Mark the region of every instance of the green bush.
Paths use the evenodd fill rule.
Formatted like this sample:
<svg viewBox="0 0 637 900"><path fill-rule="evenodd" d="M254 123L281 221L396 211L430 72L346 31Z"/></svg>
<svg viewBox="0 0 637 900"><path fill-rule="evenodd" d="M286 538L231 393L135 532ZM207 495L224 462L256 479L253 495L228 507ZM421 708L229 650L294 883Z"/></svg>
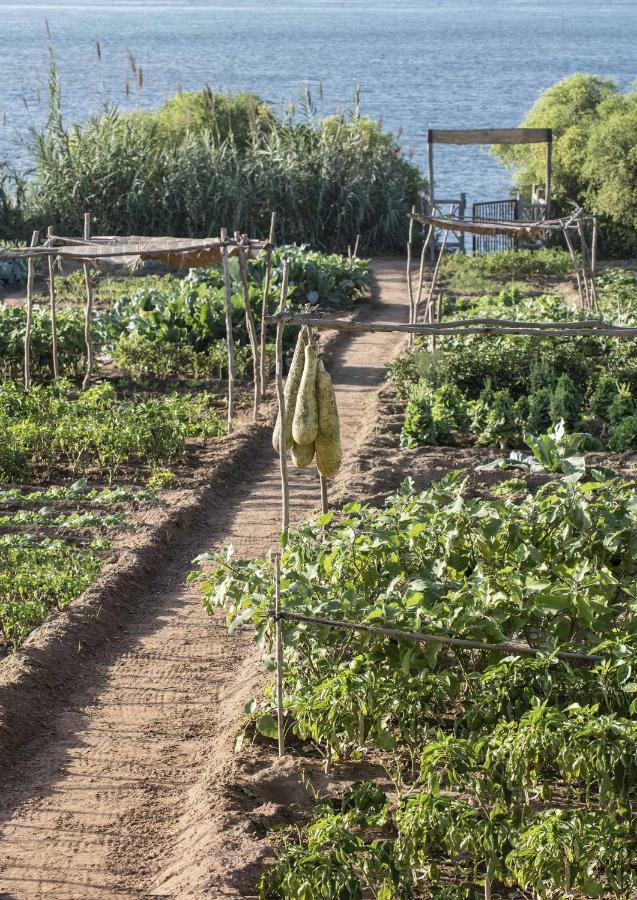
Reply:
<svg viewBox="0 0 637 900"><path fill-rule="evenodd" d="M208 438L224 434L225 426L215 411L212 398L205 394L173 394L160 397L125 399L118 398L112 385L100 383L79 394L74 393L70 382L58 381L48 386L36 385L28 391L9 381L0 385L0 481L25 480L28 474L49 474L59 468L75 473L88 473L95 470L111 476L128 464L156 467L179 460L184 454L187 439L195 437Z"/></svg>
<svg viewBox="0 0 637 900"><path fill-rule="evenodd" d="M556 209L567 212L569 201L576 202L603 216L602 235L610 253L633 253L637 245L637 158L635 149L637 132L637 91L621 94L614 81L587 74L576 74L561 80L545 91L534 104L522 123L524 127L553 128L553 193ZM496 156L515 172L516 182L528 196L533 183L543 184L545 179L545 152L542 144L495 147Z"/></svg>

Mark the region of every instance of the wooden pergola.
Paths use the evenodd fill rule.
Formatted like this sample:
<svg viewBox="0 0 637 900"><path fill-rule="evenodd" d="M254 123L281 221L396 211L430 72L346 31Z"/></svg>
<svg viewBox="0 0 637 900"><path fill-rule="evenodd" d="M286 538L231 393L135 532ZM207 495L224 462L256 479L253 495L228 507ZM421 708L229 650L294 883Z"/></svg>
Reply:
<svg viewBox="0 0 637 900"><path fill-rule="evenodd" d="M130 274L145 260L155 260L177 268L205 268L220 264L224 270L226 337L228 357L228 434L233 429L235 371L231 297L232 291L229 263L231 257L238 258L248 333L253 357L254 383L253 417L256 422L260 400L264 395L266 379L265 352L265 319L267 315L271 276L271 264L276 216L272 215L269 240L255 240L236 232L231 238L223 228L218 238L193 239L189 238L134 236L91 236L91 217L88 212L84 218L84 238L60 237L49 227L46 240L40 245L40 232L34 230L30 247L11 250L0 250L0 259L23 259L27 261L26 323L24 343L24 389L31 387L31 341L33 317L35 262L39 259L47 259L52 339L52 366L54 378L59 377L56 317L55 260L73 261L83 267L86 291L85 318L86 367L82 388L86 388L94 377L95 355L92 335L93 297L92 268L117 264ZM249 295L247 261L258 257L261 252L266 252L266 269L264 283L261 333L258 337Z"/></svg>

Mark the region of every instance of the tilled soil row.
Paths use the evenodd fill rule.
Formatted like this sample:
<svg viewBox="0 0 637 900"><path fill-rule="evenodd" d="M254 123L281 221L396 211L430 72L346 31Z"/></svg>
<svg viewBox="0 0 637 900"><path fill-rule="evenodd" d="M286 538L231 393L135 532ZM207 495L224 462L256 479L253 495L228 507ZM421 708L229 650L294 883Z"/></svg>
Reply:
<svg viewBox="0 0 637 900"><path fill-rule="evenodd" d="M265 677L250 635L227 636L221 615L209 619L202 611L196 587L185 580L194 557L202 551L231 542L240 556L261 556L277 541L280 524L280 492L277 460L270 446L269 428L260 427L235 438L243 443L215 473L214 482L191 511L159 523L140 559L134 546L116 562L112 600L91 608L91 591L61 615L68 618L57 643L54 632L61 626L59 617L32 637L28 650L2 666L25 666L22 679L7 671L0 685L5 745L12 757L0 791L0 892L9 897L248 896L256 865L253 824L243 820L232 805L233 736L244 700L258 691ZM391 357L404 346L403 338L388 334L347 336L327 343L342 423L346 478L358 443L375 411L374 397ZM360 318L405 320L402 265L383 261L375 265L376 294ZM314 469L291 472L292 520L296 523L318 509L318 482ZM57 644L56 655L46 655Z"/></svg>

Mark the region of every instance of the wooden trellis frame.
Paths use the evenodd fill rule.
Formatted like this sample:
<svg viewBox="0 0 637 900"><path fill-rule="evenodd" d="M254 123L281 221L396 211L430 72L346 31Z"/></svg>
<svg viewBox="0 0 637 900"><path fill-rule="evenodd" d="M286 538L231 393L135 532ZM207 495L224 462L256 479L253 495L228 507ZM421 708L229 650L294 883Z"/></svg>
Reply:
<svg viewBox="0 0 637 900"><path fill-rule="evenodd" d="M265 389L266 370L264 361L266 320L262 318L260 342L258 337L250 303L247 275L247 261L265 252L265 270L264 309L266 313L271 272L275 217L274 213L269 241L258 241L236 232L231 239L223 228L219 238L187 239L169 237L91 236L91 216L87 213L84 218L84 237L80 239L55 235L52 227L48 228L46 241L39 246L39 232L34 232L30 247L16 250L0 250L0 259L26 259L28 268L27 291L27 319L24 343L24 382L27 389L31 386L31 338L34 270L36 259L47 259L52 333L52 361L54 378L59 377L56 310L55 266L58 261L67 260L81 264L84 274L86 294L85 317L85 337L87 352L87 362L82 388L87 388L93 376L94 354L91 327L93 304L91 267L110 261L122 263L131 273L142 260L155 260L182 268L197 268L221 265L223 269L226 313L226 340L228 352L228 433L232 432L234 416L234 395L235 373L231 312L232 289L229 266L230 257L237 256L246 313L246 321L253 359L254 398L252 420L257 421L260 401Z"/></svg>

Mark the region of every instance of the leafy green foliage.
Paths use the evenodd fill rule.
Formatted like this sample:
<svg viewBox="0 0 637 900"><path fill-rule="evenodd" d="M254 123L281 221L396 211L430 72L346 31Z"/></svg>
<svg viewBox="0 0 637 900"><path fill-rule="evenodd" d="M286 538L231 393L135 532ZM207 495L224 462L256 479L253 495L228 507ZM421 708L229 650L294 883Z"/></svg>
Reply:
<svg viewBox="0 0 637 900"><path fill-rule="evenodd" d="M0 480L22 480L30 473L49 474L60 467L75 473L96 470L112 476L127 464L156 466L183 457L187 438L199 437L208 438L224 434L225 426L215 411L212 399L206 393L189 396L176 394L144 399L119 399L113 387L105 383L98 384L75 396L69 382L60 381L48 386L36 385L28 391L10 381L0 384Z"/></svg>
<svg viewBox="0 0 637 900"><path fill-rule="evenodd" d="M587 336L544 339L536 336L458 336L441 338L435 356L419 349L399 359L390 370L401 396L408 396L403 433L403 446L449 442L443 428L439 433L426 422L432 395L441 384L456 392L469 417L453 424L454 434L471 434L479 445L521 446L525 434L542 435L563 421L568 432L588 430L597 440L613 449L629 450L637 446L634 425L629 421L637 410L637 350L632 342ZM455 301L456 310L474 316L540 321L575 321L581 315L553 296L532 298L517 294ZM610 280L608 288L601 289L603 307L613 319L619 290L624 317L637 311L637 290L625 280Z"/></svg>
<svg viewBox="0 0 637 900"><path fill-rule="evenodd" d="M19 644L29 632L43 621L52 610L61 609L81 594L96 578L101 568L101 552L109 547L104 541L97 541L85 547L60 540L37 539L26 535L9 534L0 536L0 631L5 640L14 645Z"/></svg>
<svg viewBox="0 0 637 900"><path fill-rule="evenodd" d="M494 278L529 278L539 276L566 277L572 273L572 261L569 252L555 248L542 248L538 250L508 250L494 253L470 255L451 254L444 257L441 268L441 273L448 278L458 275L489 279Z"/></svg>
<svg viewBox="0 0 637 900"><path fill-rule="evenodd" d="M378 251L402 249L407 232L407 214L416 197L420 172L404 157L394 135L383 131L378 123L361 116L357 98L352 112L319 119L307 90L298 122L291 114L278 119L266 103L253 95L221 96L208 91L174 98L157 113L124 114L113 107L83 124L67 128L62 117L54 60L50 80L50 109L46 127L32 133L31 150L35 171L12 195L6 190L11 222L22 218L25 233L28 221L54 221L64 233L75 234L85 209L91 209L96 227L102 234L218 234L221 226L251 234L268 235L271 210L278 211L278 241L310 241L316 248L346 251L360 233L363 247Z"/></svg>
<svg viewBox="0 0 637 900"><path fill-rule="evenodd" d="M526 127L549 127L553 129L553 195L559 209L566 209L568 201L580 203L601 214L605 220L606 243L611 251L624 252L634 250L637 221L635 146L635 135L637 127L637 93L633 90L623 95L613 81L593 75L575 74L559 81L544 92L535 103L522 123ZM529 195L533 183L543 184L545 179L545 162L544 149L540 144L496 147L495 154L516 173L517 184Z"/></svg>
<svg viewBox="0 0 637 900"><path fill-rule="evenodd" d="M288 730L322 750L327 759L384 755L396 773L397 797L391 800L374 784L356 783L339 804L319 805L309 826L283 840L277 865L265 873L260 884L261 897L416 897L431 886L432 896L460 897L484 880L533 892L538 898L561 898L576 890L585 896L631 897L637 885L632 859L632 812L637 782L636 684L637 644L634 579L637 551L634 528L637 500L632 486L617 479L554 482L515 503L465 498L461 477L455 473L418 495L407 481L382 510L352 503L288 534L281 554L284 608L298 613L488 641L518 641L547 651L531 658L464 651L284 620L284 702ZM208 611L225 607L231 629L252 622L268 663L273 649L273 624L266 615L273 598L271 561L235 560L229 550L200 559L218 567L198 576ZM602 663L576 668L551 653L558 647L605 654ZM249 708L253 716L270 723L263 733L276 734L271 692Z"/></svg>

